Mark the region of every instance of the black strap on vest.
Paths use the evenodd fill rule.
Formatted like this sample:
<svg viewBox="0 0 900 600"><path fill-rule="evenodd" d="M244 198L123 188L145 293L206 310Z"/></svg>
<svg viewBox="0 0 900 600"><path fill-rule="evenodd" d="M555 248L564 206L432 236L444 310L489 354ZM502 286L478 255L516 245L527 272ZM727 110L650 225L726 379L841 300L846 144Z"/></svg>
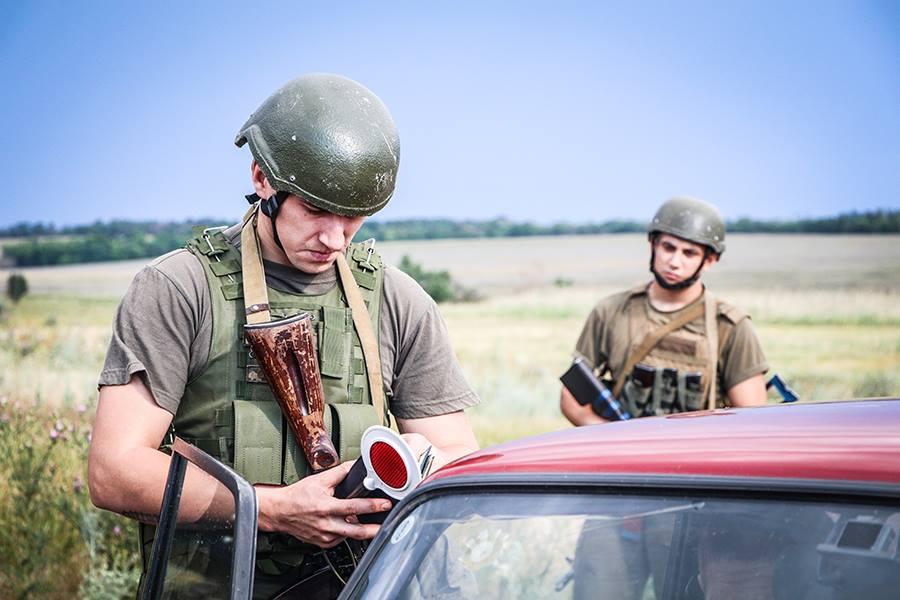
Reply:
<svg viewBox="0 0 900 600"><path fill-rule="evenodd" d="M282 252L286 252L279 238L276 220L279 211L285 200L290 196L290 192L278 191L267 199L260 202L260 207L263 213L270 218L272 225L274 241ZM262 199L255 193L244 196L251 205Z"/></svg>

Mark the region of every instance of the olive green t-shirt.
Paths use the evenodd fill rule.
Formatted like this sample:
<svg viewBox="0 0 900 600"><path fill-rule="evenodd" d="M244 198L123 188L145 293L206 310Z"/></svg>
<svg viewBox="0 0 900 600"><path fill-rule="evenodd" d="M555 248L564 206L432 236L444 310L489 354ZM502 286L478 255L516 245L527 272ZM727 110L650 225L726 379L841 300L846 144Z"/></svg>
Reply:
<svg viewBox="0 0 900 600"><path fill-rule="evenodd" d="M605 297L598 303L588 316L576 344L576 353L602 372L609 371L614 379L624 369L632 343L628 323L629 304L633 302L640 302L644 304L654 323L663 324L688 307L669 313L657 310L650 302L647 294L633 290ZM724 393L737 384L751 377L768 371L768 365L757 335L747 314L725 302L719 301L717 315L719 350L717 366L719 389ZM705 332L705 322L703 315L683 326L695 332Z"/></svg>
<svg viewBox="0 0 900 600"><path fill-rule="evenodd" d="M186 385L203 371L208 360L212 333L212 309L210 293L203 267L192 253L184 249L174 251L155 260L137 274L125 295L114 318L113 331L98 386L127 384L133 374L140 374L159 406L175 415ZM409 419L447 414L478 404L478 398L466 381L449 341L447 329L435 303L413 279L393 266L385 265L383 292L379 325L379 347L384 385L394 393L389 408L395 417ZM337 285L337 270L311 275L281 264L265 261L266 282L273 289L295 294L320 295ZM225 232L231 242L239 246L239 228L233 227Z"/></svg>

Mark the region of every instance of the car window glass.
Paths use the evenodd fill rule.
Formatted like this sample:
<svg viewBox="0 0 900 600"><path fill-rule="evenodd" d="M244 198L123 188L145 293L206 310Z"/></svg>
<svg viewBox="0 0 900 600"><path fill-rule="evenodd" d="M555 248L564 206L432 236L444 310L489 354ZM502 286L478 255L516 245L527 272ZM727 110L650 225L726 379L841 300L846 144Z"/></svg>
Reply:
<svg viewBox="0 0 900 600"><path fill-rule="evenodd" d="M422 503L394 526L357 591L362 598L598 598L671 599L892 598L900 581L900 561L896 552L900 515L897 508L756 499L736 500L697 496L637 496L598 494L478 494L447 494Z"/></svg>
<svg viewBox="0 0 900 600"><path fill-rule="evenodd" d="M222 484L210 477L206 477L208 484L218 486L215 510L189 522L179 513L179 519L176 526L162 590L162 598L176 600L191 598L227 598L231 595L234 531L234 498Z"/></svg>

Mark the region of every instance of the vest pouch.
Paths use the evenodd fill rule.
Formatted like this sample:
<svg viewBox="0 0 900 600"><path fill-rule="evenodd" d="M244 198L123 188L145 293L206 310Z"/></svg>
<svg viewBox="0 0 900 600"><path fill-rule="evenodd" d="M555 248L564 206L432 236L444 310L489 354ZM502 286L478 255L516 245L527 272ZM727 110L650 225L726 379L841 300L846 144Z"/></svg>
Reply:
<svg viewBox="0 0 900 600"><path fill-rule="evenodd" d="M649 405L653 387L646 387L628 375L622 389L620 401L622 401L629 413L634 417L646 416L653 413L647 412L652 409Z"/></svg>
<svg viewBox="0 0 900 600"><path fill-rule="evenodd" d="M681 408L677 404L679 399L678 392L679 371L673 368L666 367L656 370L653 393L653 415L660 415L671 414L681 412Z"/></svg>
<svg viewBox="0 0 900 600"><path fill-rule="evenodd" d="M318 356L321 375L325 377L338 379L345 377L350 361L352 342L351 324L348 310L342 307L335 307L323 306L321 312L322 317L316 328L318 347Z"/></svg>
<svg viewBox="0 0 900 600"><path fill-rule="evenodd" d="M234 455L234 468L252 484L260 483L274 485L279 485L282 481L282 442L284 431L283 418L279 407L275 401L257 401L233 400L235 436Z"/></svg>
<svg viewBox="0 0 900 600"><path fill-rule="evenodd" d="M703 392L702 375L699 371L689 373L679 373L678 384L678 392L685 411L694 411L706 409L706 403Z"/></svg>
<svg viewBox="0 0 900 600"><path fill-rule="evenodd" d="M369 404L330 404L329 406L333 414L333 420L337 422L337 436L331 435L338 450L341 461L355 460L361 453L361 438L366 429L374 425L380 425L381 422L373 406Z"/></svg>

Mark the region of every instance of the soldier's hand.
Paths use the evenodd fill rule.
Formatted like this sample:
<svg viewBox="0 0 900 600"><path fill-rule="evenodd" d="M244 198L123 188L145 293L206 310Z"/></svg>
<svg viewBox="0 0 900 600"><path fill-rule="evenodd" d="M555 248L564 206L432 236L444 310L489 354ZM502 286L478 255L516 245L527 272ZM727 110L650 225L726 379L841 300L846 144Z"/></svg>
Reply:
<svg viewBox="0 0 900 600"><path fill-rule="evenodd" d="M344 478L354 461L348 461L338 466L305 478L291 485L282 487L256 485L259 510L259 530L287 533L303 541L325 548L333 547L346 538L365 540L375 536L379 528L377 524L359 524L355 515L389 510L392 504L389 500L368 498L340 499L334 497L334 489Z"/></svg>

